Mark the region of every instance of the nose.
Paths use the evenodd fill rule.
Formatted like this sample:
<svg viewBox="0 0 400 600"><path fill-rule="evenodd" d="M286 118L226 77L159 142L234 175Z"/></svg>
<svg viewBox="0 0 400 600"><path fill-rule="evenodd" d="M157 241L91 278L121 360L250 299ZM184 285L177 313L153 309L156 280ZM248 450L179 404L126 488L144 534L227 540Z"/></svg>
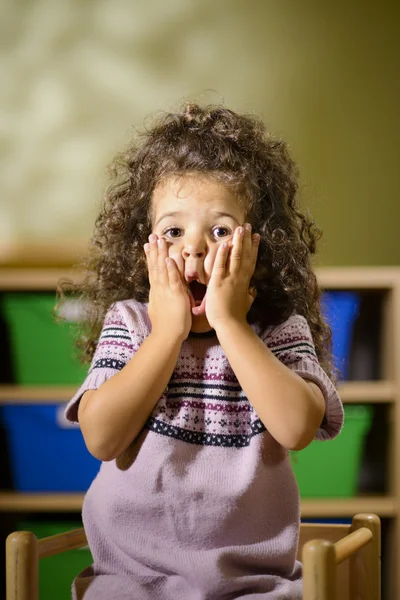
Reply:
<svg viewBox="0 0 400 600"><path fill-rule="evenodd" d="M193 258L202 259L206 256L206 243L204 239L203 240L200 236L195 238L193 236L191 239L185 240L182 251L182 255L185 261L189 258Z"/></svg>

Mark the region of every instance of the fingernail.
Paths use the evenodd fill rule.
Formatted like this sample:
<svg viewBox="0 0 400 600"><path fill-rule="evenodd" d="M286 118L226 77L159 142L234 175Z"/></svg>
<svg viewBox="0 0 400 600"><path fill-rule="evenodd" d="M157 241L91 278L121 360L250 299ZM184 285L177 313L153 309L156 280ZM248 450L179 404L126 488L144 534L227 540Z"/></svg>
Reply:
<svg viewBox="0 0 400 600"><path fill-rule="evenodd" d="M243 235L244 231L243 227L239 227L237 228L238 232L238 235L241 235L239 236Z"/></svg>
<svg viewBox="0 0 400 600"><path fill-rule="evenodd" d="M157 244L160 249L162 245L162 239L158 239Z"/></svg>
<svg viewBox="0 0 400 600"><path fill-rule="evenodd" d="M156 242L157 238L156 234L151 233L149 237L149 241L152 243Z"/></svg>
<svg viewBox="0 0 400 600"><path fill-rule="evenodd" d="M147 252L149 249L149 245L150 244L146 243L145 242L144 247L145 252Z"/></svg>
<svg viewBox="0 0 400 600"><path fill-rule="evenodd" d="M261 238L260 234L254 234L253 239L254 241L258 243L259 242Z"/></svg>
<svg viewBox="0 0 400 600"><path fill-rule="evenodd" d="M251 231L252 228L250 224L249 223L245 223L244 226L244 227L247 231Z"/></svg>

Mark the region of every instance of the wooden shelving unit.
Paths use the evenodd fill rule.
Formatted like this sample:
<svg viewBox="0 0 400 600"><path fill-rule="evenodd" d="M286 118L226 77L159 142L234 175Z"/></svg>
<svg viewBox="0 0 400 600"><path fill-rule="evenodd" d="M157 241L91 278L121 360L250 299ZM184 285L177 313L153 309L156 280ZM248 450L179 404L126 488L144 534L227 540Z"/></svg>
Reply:
<svg viewBox="0 0 400 600"><path fill-rule="evenodd" d="M76 391L76 387L66 386L40 386L32 387L22 386L0 385L0 404L24 404L34 401L39 401L42 403L53 403L56 401L68 401ZM340 397L344 403L359 403L361 397L363 403L393 403L396 399L396 388L393 382L386 381L382 382L347 382L339 387Z"/></svg>
<svg viewBox="0 0 400 600"><path fill-rule="evenodd" d="M358 512L374 512L383 517L394 517L396 513L396 503L395 498L387 496L362 496L353 498L315 499L303 500L301 504L301 513L304 518L322 518L349 517ZM80 493L52 493L46 492L38 493L0 492L0 511L5 512L81 512L84 495Z"/></svg>
<svg viewBox="0 0 400 600"><path fill-rule="evenodd" d="M391 563L396 566L397 549L400 549L400 268L390 267L385 268L348 267L344 268L317 268L318 281L323 289L346 289L379 292L381 296L381 311L382 323L381 332L380 381L347 381L340 386L340 394L344 403L359 403L384 404L389 412L390 431L389 458L390 472L388 492L386 496L370 495L348 498L324 498L303 500L301 504L302 516L306 518L334 518L349 517L358 512L376 512L380 517L391 519ZM51 291L56 289L58 281L64 277L76 279L81 276L78 270L69 269L67 252L62 252L62 264L45 265L45 257L37 268L26 261L21 267L16 259L0 266L0 293L6 291ZM0 513L21 512L80 512L84 495L72 493L20 493L2 491L0 495ZM0 385L0 404L26 404L32 402L65 402L71 398L77 388L69 386L45 386L33 387ZM392 568L391 597L398 597L396 591L400 589L400 569Z"/></svg>

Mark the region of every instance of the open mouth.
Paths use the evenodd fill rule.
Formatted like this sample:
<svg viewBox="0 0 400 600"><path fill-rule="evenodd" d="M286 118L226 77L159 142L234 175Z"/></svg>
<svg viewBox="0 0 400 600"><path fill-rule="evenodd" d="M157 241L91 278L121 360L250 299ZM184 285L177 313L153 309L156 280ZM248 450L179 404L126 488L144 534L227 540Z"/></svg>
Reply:
<svg viewBox="0 0 400 600"><path fill-rule="evenodd" d="M205 296L207 290L207 286L197 281L192 281L189 286L196 306L199 306L202 302Z"/></svg>
<svg viewBox="0 0 400 600"><path fill-rule="evenodd" d="M207 290L207 286L197 281L193 281L189 283L189 288L192 298L192 310L193 314L197 315L201 314L205 312L205 298Z"/></svg>

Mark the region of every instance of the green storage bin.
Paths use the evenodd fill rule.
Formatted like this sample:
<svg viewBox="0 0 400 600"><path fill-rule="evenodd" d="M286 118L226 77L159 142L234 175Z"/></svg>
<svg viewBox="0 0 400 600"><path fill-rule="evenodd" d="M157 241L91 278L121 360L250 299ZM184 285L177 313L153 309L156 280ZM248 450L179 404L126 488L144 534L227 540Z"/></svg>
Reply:
<svg viewBox="0 0 400 600"><path fill-rule="evenodd" d="M345 416L343 429L340 434L332 440L326 441L315 440L303 450L291 454L291 461L302 498L337 497L353 497L357 492L358 475L360 471L365 439L372 423L373 408L368 405L358 405L344 407Z"/></svg>
<svg viewBox="0 0 400 600"><path fill-rule="evenodd" d="M71 324L76 322L79 312L79 305L77 301L69 300L65 307L68 320L56 321L52 314L56 301L55 294L35 293L5 293L2 297L2 309L9 331L11 357L16 383L23 385L38 385L79 384L84 380L88 368L80 363L74 347L74 338Z"/></svg>
<svg viewBox="0 0 400 600"><path fill-rule="evenodd" d="M84 569L93 563L92 556L88 547L72 550L57 555L44 558L39 560L39 600L71 600L71 588L74 578ZM18 526L19 530L29 531L35 534L38 539L58 534L62 532L71 530L82 527L82 523L64 522L21 522Z"/></svg>

